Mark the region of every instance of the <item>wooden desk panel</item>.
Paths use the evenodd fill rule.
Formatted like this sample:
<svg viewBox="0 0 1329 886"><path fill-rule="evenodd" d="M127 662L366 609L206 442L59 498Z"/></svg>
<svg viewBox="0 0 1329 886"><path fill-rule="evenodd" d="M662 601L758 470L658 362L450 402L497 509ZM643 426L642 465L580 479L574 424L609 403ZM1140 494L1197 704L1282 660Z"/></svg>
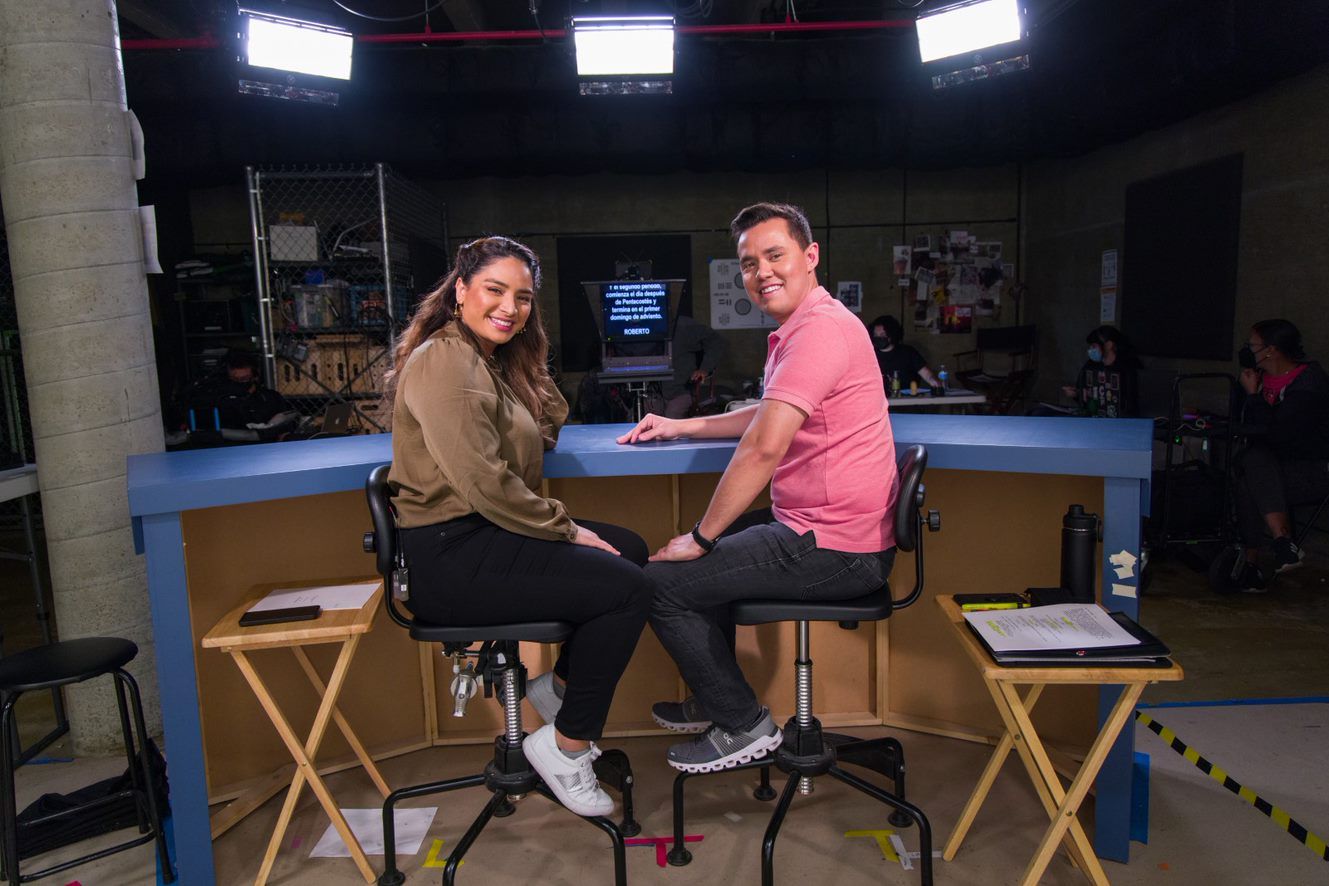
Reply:
<svg viewBox="0 0 1329 886"><path fill-rule="evenodd" d="M254 586L273 582L304 586L315 580L374 575L373 557L362 552L360 540L370 521L362 492L342 493L190 511L183 515L190 608L209 793L214 800L233 793L239 783L270 774L275 766L290 762L284 746L233 663L221 651L201 648L201 637L229 611L253 594ZM419 655L414 644L380 609L371 632L364 636L341 698L341 707L376 757L390 749L428 744ZM308 730L318 703L304 674L281 649L253 653L261 669L271 660L282 664L264 670L264 676L295 728ZM351 759L351 749L335 729L325 741L320 760ZM326 676L335 661L336 649L313 647L308 650L311 663Z"/></svg>
<svg viewBox="0 0 1329 886"><path fill-rule="evenodd" d="M1053 586L1059 583L1061 519L1070 503L1083 504L1088 511L1102 513L1102 482L1099 478L929 469L926 475L927 507L941 511L942 532L924 534L926 581L924 599L889 619L886 722L951 735L989 738L1001 734L1001 722L980 677L971 664L956 653L949 625L932 599L941 594L1023 591L1026 587ZM1034 717L1041 733L1052 742L1077 748L1086 748L1096 733L1097 693L1092 687L1050 687ZM898 597L913 585L913 556L901 554L895 566L892 579Z"/></svg>

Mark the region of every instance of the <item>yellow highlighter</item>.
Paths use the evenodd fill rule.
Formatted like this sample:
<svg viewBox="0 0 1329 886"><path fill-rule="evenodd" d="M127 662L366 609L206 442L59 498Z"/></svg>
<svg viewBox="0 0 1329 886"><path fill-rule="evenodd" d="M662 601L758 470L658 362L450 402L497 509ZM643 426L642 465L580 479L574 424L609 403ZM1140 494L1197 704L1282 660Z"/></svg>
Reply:
<svg viewBox="0 0 1329 886"><path fill-rule="evenodd" d="M1011 593L999 593L995 594L959 594L955 596L955 601L960 607L962 611L977 611L1024 608L1030 605L1028 601L1023 595Z"/></svg>

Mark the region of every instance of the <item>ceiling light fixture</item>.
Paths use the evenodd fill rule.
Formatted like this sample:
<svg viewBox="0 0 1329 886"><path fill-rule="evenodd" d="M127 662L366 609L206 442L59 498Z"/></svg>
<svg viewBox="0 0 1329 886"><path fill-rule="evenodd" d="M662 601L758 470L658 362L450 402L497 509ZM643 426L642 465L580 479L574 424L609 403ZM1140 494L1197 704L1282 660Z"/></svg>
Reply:
<svg viewBox="0 0 1329 886"><path fill-rule="evenodd" d="M968 0L929 11L915 20L921 60L930 73L933 89L939 89L1029 68L1029 56L1023 44L1025 30L1017 0Z"/></svg>
<svg viewBox="0 0 1329 886"><path fill-rule="evenodd" d="M573 18L571 23L581 95L640 94L666 94L672 92L672 75L674 71L674 19L668 16Z"/></svg>
<svg viewBox="0 0 1329 886"><path fill-rule="evenodd" d="M335 25L240 7L241 26L242 66L239 87L241 93L336 106L339 96L335 88L339 81L350 81L351 75L353 37L350 31Z"/></svg>

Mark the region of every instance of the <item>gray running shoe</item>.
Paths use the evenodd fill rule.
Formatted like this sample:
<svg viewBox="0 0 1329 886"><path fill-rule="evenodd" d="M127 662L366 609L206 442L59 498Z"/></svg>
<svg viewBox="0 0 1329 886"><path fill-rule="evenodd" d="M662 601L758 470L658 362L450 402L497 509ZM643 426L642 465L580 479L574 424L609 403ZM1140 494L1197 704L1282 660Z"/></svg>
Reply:
<svg viewBox="0 0 1329 886"><path fill-rule="evenodd" d="M658 702L652 706L652 716L655 722L666 729L682 733L702 733L711 726L712 722L694 696L690 695L681 702Z"/></svg>
<svg viewBox="0 0 1329 886"><path fill-rule="evenodd" d="M774 723L767 709L763 708L762 717L752 729L732 733L714 724L703 734L689 741L670 746L667 755L668 763L675 768L686 772L699 773L723 770L763 757L781 744L782 732Z"/></svg>

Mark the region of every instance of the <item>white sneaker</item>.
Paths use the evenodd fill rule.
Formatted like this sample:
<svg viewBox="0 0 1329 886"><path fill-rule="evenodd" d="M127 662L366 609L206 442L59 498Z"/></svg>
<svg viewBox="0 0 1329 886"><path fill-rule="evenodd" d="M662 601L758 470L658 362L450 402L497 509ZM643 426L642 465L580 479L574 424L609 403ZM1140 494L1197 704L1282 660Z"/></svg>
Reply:
<svg viewBox="0 0 1329 886"><path fill-rule="evenodd" d="M523 744L523 750L528 761L561 803L576 814L587 817L610 815L614 808L614 801L599 785L593 769L594 762L600 755L599 749L592 743L589 752L575 759L567 757L556 745L554 726L550 724L540 728L526 738Z"/></svg>
<svg viewBox="0 0 1329 886"><path fill-rule="evenodd" d="M552 672L547 672L527 681L526 688L526 697L535 709L537 713L546 724L553 724L564 700L556 692L554 686L554 677Z"/></svg>

